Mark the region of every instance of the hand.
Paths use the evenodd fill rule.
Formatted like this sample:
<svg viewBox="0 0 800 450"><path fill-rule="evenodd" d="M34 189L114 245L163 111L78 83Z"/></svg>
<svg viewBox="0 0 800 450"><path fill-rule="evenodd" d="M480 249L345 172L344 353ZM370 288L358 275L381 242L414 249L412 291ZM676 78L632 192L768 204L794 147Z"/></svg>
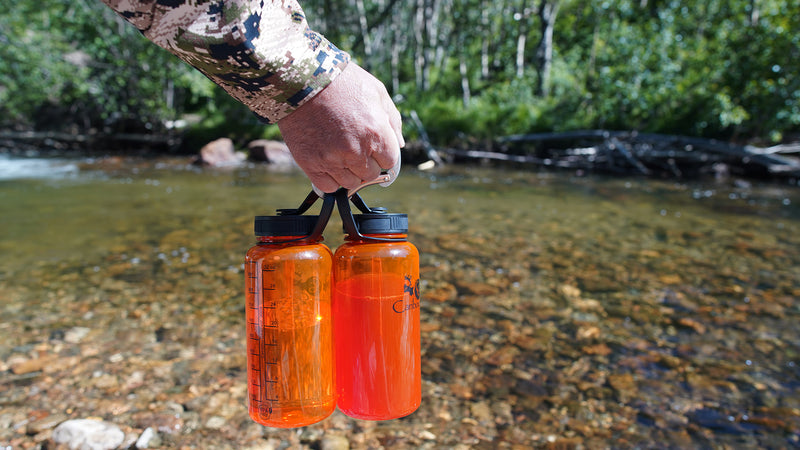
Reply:
<svg viewBox="0 0 800 450"><path fill-rule="evenodd" d="M401 117L383 84L355 63L351 61L344 70L324 89L296 110L278 122L284 140L297 163L316 187L325 192L333 192L340 187L353 188L365 181L374 179L380 175L381 169L391 169L400 159L400 150L405 144L402 134Z"/></svg>

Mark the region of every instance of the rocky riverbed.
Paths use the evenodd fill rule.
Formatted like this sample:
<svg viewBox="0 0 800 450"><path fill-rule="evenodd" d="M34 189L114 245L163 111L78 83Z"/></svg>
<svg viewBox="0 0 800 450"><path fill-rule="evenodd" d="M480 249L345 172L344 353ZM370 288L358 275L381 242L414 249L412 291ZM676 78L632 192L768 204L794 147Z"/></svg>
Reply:
<svg viewBox="0 0 800 450"><path fill-rule="evenodd" d="M404 419L382 422L359 421L337 412L319 424L296 430L268 429L251 422L246 409L243 255L252 243L252 216L299 204L309 189L302 175L272 172L256 166L223 171L191 168L169 161L100 160L79 164L79 175L58 179L0 180L0 216L2 220L0 282L0 449L67 447L96 429L108 448L309 448L313 449L442 448L631 448L635 447L776 448L800 446L800 207L799 188L734 180L682 183L635 179L619 180L557 174L459 168L433 174L408 171L390 188L368 188L363 194L368 203L411 214L410 238L421 252L423 403L418 411ZM334 249L341 241L339 222L333 220L326 230L327 243Z"/></svg>

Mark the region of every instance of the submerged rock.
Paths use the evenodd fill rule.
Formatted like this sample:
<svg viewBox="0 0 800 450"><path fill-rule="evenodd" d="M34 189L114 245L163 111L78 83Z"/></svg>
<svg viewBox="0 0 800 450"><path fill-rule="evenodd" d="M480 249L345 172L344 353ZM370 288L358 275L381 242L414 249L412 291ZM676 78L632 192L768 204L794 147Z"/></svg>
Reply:
<svg viewBox="0 0 800 450"><path fill-rule="evenodd" d="M262 139L252 141L248 145L248 156L251 161L265 162L275 166L286 167L292 167L296 165L293 157L285 143L278 141Z"/></svg>
<svg viewBox="0 0 800 450"><path fill-rule="evenodd" d="M123 443L125 436L124 432L118 427L111 423L99 420L85 419L73 419L62 423L56 427L53 433L53 440L58 444L62 444L67 446L71 449L92 450L107 450L114 449Z"/></svg>
<svg viewBox="0 0 800 450"><path fill-rule="evenodd" d="M235 151L233 141L228 138L221 138L210 142L200 149L199 164L215 167L222 167L239 165L245 160L245 154Z"/></svg>

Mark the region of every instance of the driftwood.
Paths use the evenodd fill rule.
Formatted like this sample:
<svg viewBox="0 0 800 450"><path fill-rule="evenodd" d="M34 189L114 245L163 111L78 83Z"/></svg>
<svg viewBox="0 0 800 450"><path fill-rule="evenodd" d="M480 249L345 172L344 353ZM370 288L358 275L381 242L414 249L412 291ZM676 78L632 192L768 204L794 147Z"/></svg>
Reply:
<svg viewBox="0 0 800 450"><path fill-rule="evenodd" d="M469 159L503 161L547 167L600 172L627 173L651 176L687 177L704 174L720 174L733 173L743 176L766 177L800 177L800 160L793 154L800 154L800 144L796 143L763 148L709 139L648 133L598 130L588 130L559 133L544 133L508 136L496 140L497 151L486 151L445 148L435 150L447 156L448 160Z"/></svg>
<svg viewBox="0 0 800 450"><path fill-rule="evenodd" d="M431 143L426 130L416 111L412 109L410 116L419 133L422 143L428 158L435 163L441 165L445 163L441 158L436 150Z"/></svg>

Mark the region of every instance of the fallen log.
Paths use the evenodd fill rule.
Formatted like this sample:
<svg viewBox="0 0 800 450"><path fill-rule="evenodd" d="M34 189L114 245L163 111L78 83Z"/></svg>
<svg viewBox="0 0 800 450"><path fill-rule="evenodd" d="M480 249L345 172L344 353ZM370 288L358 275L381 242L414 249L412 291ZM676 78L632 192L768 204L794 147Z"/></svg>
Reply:
<svg viewBox="0 0 800 450"><path fill-rule="evenodd" d="M680 177L690 173L717 171L720 163L730 166L743 174L800 177L800 159L790 155L800 153L800 142L764 148L704 138L623 131L595 130L580 130L560 133L541 133L509 136L497 139L498 146L503 153L532 155L537 156L520 162L529 162L561 160L563 164L548 165L601 171L605 170L634 172L645 175L667 175ZM575 158L578 153L583 157L579 162Z"/></svg>
<svg viewBox="0 0 800 450"><path fill-rule="evenodd" d="M40 148L53 148L57 149L76 148L89 150L100 149L109 145L119 146L117 145L155 148L165 148L172 149L181 144L181 136L177 134L131 133L85 133L81 134L49 131L0 131L0 142L4 141L12 144L19 143Z"/></svg>

